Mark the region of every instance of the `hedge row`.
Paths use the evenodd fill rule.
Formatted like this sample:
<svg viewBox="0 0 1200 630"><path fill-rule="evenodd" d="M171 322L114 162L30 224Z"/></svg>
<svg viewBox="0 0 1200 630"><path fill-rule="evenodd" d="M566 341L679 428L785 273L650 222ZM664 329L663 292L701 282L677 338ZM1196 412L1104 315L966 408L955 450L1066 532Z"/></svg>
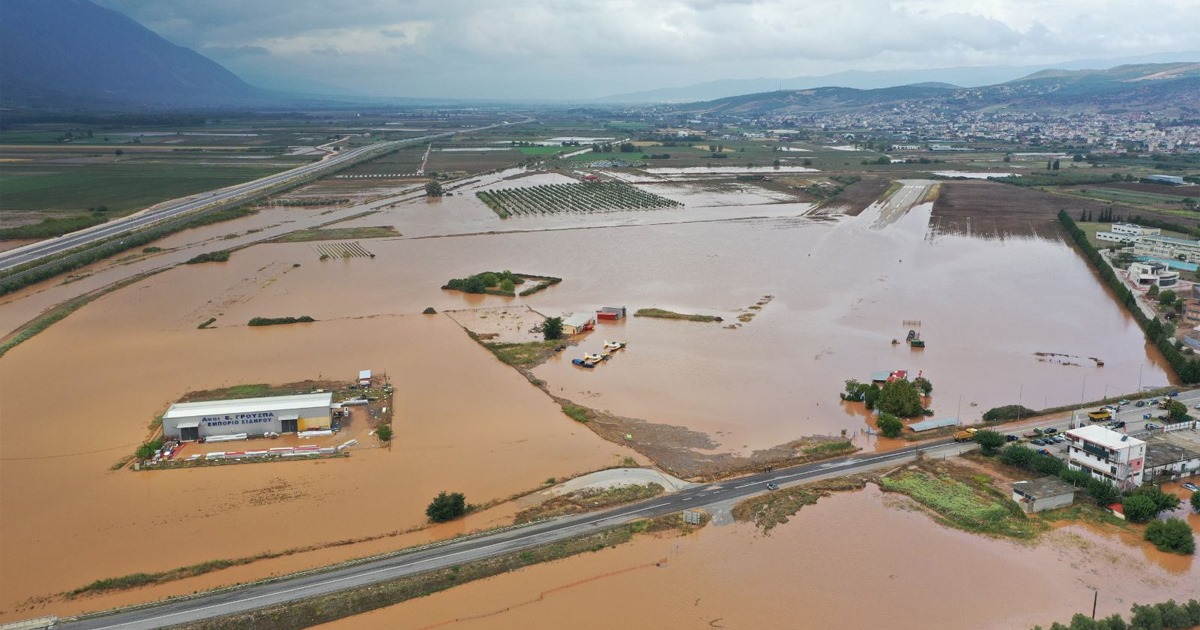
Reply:
<svg viewBox="0 0 1200 630"><path fill-rule="evenodd" d="M1103 280L1107 283L1144 331L1147 337L1161 352L1172 369L1183 383L1188 384L1200 383L1200 360L1184 356L1173 342L1173 338L1157 318L1149 319L1138 307L1134 294L1108 264L1083 231L1078 228L1074 220L1064 211L1060 210L1058 217L1064 228Z"/></svg>

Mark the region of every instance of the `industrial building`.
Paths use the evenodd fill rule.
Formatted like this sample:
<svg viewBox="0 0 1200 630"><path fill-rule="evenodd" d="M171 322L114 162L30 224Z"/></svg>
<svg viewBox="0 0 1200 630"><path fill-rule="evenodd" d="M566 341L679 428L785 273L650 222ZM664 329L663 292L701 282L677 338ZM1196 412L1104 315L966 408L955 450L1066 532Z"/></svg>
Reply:
<svg viewBox="0 0 1200 630"><path fill-rule="evenodd" d="M1184 180L1182 176L1162 175L1157 174L1155 175L1151 175L1144 178L1147 181L1152 183L1172 185L1184 185Z"/></svg>
<svg viewBox="0 0 1200 630"><path fill-rule="evenodd" d="M1012 499L1019 504L1026 513L1033 513L1070 506L1073 502L1075 487L1056 477L1045 477L1034 480L1014 482Z"/></svg>
<svg viewBox="0 0 1200 630"><path fill-rule="evenodd" d="M1182 478L1200 475L1200 453L1190 444L1173 441L1166 437L1157 437L1148 439L1147 444L1144 470L1146 479L1154 482L1177 480Z"/></svg>
<svg viewBox="0 0 1200 630"><path fill-rule="evenodd" d="M1065 434L1068 440L1068 467L1073 470L1084 470L1090 472L1094 478L1112 483L1120 489L1127 490L1142 486L1147 443L1143 441L1098 425L1091 425L1068 430Z"/></svg>
<svg viewBox="0 0 1200 630"><path fill-rule="evenodd" d="M214 436L245 435L262 435L268 433L292 433L311 430L328 430L331 425L332 392L310 394L210 401L173 404L161 418L165 438L193 441Z"/></svg>

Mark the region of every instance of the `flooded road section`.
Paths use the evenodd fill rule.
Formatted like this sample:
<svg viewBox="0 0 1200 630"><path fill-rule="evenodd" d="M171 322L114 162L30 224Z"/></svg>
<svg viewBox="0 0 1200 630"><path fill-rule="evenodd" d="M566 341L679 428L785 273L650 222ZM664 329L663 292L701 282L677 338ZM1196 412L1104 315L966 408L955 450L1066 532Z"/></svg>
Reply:
<svg viewBox="0 0 1200 630"><path fill-rule="evenodd" d="M1098 615L1127 614L1131 604L1194 598L1200 572L1195 564L1180 573L1142 562L1138 551L1077 528L1058 530L1031 547L941 528L922 513L909 510L907 500L894 498L870 486L862 492L826 497L765 537L749 526L709 527L689 537L641 537L629 544L526 569L326 625L331 630L378 628L431 629L535 628L562 625L566 619L574 628L658 628L853 629L882 627L917 630L935 628L1026 629L1068 619L1076 612L1090 612L1095 588L1100 591Z"/></svg>
<svg viewBox="0 0 1200 630"><path fill-rule="evenodd" d="M19 602L86 585L93 580L397 532L425 523L424 507L440 490L463 491L471 503L483 503L542 486L548 477L563 477L620 463L635 452L604 441L564 416L554 403L464 335L458 325L443 316L405 315L266 328L233 327L199 331L188 314L213 299L245 289L248 282L198 266L190 266L157 276L100 299L0 359L0 466L0 497L0 618L11 618ZM251 464L149 472L109 469L146 438L151 420L185 392L243 383L284 383L307 379L352 378L361 368L387 375L396 386L393 445L388 450L365 438L349 459ZM363 553L348 547L318 558L325 563ZM89 606L87 598L50 606L46 613ZM129 602L148 595L131 590Z"/></svg>
<svg viewBox="0 0 1200 630"><path fill-rule="evenodd" d="M846 379L868 380L874 371L904 369L927 376L935 386L932 404L937 417L958 416L972 422L993 406L1018 403L1041 409L1167 383L1164 370L1136 324L1095 279L1084 261L1063 242L1028 238L989 240L960 236L926 237L930 206L925 203L878 227L878 208L836 223L793 217L468 236L452 238L363 241L376 258L318 262L312 245L268 245L241 252L218 273L248 276L279 261L305 263L248 298L222 308L215 326L240 325L255 315L310 315L319 319L417 312L430 305L440 310L527 304L548 317L607 306L647 307L721 316L721 324L630 317L617 323L601 322L574 347L534 371L556 394L616 414L687 427L712 435L724 451L748 452L814 434L855 433L869 426L860 411L844 409L837 397ZM563 283L527 298L469 295L436 289L451 278L498 269L563 277ZM627 341L630 347L594 370L578 369L569 359L598 350L605 339ZM929 345L922 352L899 342L913 327ZM377 222L394 218L402 231L405 207L369 218ZM189 315L197 323L218 314L206 306ZM1048 360L1038 352L1071 355L1074 359Z"/></svg>

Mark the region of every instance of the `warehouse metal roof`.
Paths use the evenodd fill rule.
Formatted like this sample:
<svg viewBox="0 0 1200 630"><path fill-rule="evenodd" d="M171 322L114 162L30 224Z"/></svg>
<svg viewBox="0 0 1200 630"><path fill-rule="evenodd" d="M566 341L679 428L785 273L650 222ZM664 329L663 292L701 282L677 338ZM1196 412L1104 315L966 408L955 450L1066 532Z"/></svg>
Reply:
<svg viewBox="0 0 1200 630"><path fill-rule="evenodd" d="M915 423L909 426L914 432L920 432L959 424L958 418L952 417L947 418L933 419Z"/></svg>
<svg viewBox="0 0 1200 630"><path fill-rule="evenodd" d="M164 419L197 416L209 416L272 411L279 411L320 407L329 407L332 402L332 392L308 394L210 401L173 404L164 415Z"/></svg>

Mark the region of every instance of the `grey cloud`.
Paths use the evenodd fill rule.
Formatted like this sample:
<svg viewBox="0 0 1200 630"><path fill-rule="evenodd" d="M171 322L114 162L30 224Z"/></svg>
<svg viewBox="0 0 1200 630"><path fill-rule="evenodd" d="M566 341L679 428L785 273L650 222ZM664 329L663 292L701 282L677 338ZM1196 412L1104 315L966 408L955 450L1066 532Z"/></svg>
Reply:
<svg viewBox="0 0 1200 630"><path fill-rule="evenodd" d="M157 0L94 0L99 4L125 13L176 43L202 50L244 76L291 76L299 67L310 80L385 95L576 98L730 78L819 74L837 71L994 64L1051 64L1057 61L1191 49L1200 38L1200 0L1146 0L1135 4L1120 0L1092 0L1085 9L1049 0L806 0L608 0L601 2L574 0L405 0L190 0L182 3Z"/></svg>

